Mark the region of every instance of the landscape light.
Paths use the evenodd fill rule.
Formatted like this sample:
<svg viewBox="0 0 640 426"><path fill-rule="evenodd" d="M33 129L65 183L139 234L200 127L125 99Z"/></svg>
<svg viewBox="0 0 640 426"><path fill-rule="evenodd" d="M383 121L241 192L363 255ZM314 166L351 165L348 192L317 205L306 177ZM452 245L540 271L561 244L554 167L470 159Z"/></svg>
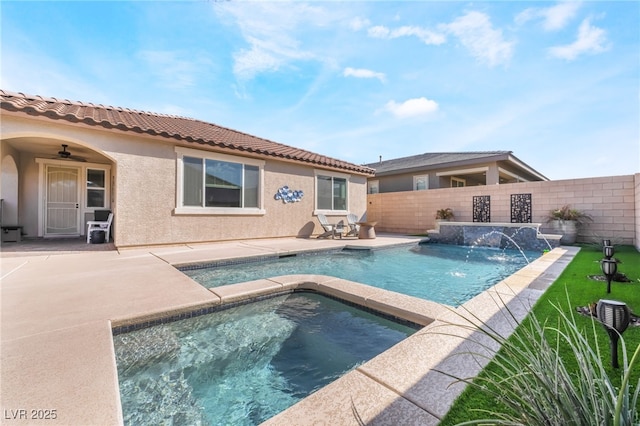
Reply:
<svg viewBox="0 0 640 426"><path fill-rule="evenodd" d="M610 337L612 363L612 367L619 368L617 351L618 339L628 326L630 321L630 312L626 304L622 302L611 300L599 300L596 306L596 313L598 320L602 323Z"/></svg>
<svg viewBox="0 0 640 426"><path fill-rule="evenodd" d="M612 246L604 246L603 249L603 253L606 259L609 260L612 258L615 252L614 247Z"/></svg>
<svg viewBox="0 0 640 426"><path fill-rule="evenodd" d="M601 259L601 269L607 280L607 293L611 293L611 281L617 272L617 263L615 260L607 259Z"/></svg>

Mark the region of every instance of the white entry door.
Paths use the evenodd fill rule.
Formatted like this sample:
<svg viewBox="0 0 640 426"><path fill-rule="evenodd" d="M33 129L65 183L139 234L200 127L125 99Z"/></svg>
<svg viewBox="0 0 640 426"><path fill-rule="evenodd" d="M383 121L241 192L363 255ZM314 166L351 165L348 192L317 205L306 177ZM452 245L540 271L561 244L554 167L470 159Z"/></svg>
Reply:
<svg viewBox="0 0 640 426"><path fill-rule="evenodd" d="M79 198L79 168L54 166L49 164L46 169L46 204L45 227L45 236L76 236L80 235Z"/></svg>

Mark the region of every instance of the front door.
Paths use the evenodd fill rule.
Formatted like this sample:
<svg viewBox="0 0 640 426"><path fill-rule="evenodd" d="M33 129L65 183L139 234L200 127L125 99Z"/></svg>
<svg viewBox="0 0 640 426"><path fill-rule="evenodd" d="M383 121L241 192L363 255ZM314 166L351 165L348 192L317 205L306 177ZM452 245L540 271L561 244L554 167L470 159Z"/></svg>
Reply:
<svg viewBox="0 0 640 426"><path fill-rule="evenodd" d="M76 236L80 235L79 199L79 168L48 165L46 169L46 204L45 227L45 236Z"/></svg>

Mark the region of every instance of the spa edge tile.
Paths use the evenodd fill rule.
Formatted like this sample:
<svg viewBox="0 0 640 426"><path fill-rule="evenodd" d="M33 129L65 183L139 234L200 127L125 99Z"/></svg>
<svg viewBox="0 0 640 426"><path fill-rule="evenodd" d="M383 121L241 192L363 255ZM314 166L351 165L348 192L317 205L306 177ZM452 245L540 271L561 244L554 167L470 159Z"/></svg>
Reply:
<svg viewBox="0 0 640 426"><path fill-rule="evenodd" d="M282 285L267 279L261 279L252 281L210 288L209 290L214 294L220 298L223 304L249 299L258 296L277 293L283 291Z"/></svg>
<svg viewBox="0 0 640 426"><path fill-rule="evenodd" d="M287 410L264 422L262 426L296 425L300 426L309 425L369 425L410 425L433 426L438 424L439 420L419 407L358 371L352 371L339 379L309 396Z"/></svg>
<svg viewBox="0 0 640 426"><path fill-rule="evenodd" d="M426 326L432 322L447 309L444 305L429 301L397 293L389 292L377 292L366 299L366 306L376 310Z"/></svg>
<svg viewBox="0 0 640 426"><path fill-rule="evenodd" d="M319 291L363 306L367 306L366 303L367 298L376 293L376 288L363 284L361 284L342 279L336 279L338 280L328 281L319 285Z"/></svg>
<svg viewBox="0 0 640 426"><path fill-rule="evenodd" d="M297 275L287 275L269 278L269 280L279 283L286 289L290 289L303 288L317 291L320 284L331 281L337 280L339 278L324 275L302 274Z"/></svg>
<svg viewBox="0 0 640 426"><path fill-rule="evenodd" d="M111 324L114 329L129 327L132 329L143 328L142 325L150 326L158 323L176 320L190 317L196 315L206 313L206 311L221 305L221 299L218 297L206 302L199 302L175 306L168 310L163 310L133 314L133 315L117 317L111 320Z"/></svg>

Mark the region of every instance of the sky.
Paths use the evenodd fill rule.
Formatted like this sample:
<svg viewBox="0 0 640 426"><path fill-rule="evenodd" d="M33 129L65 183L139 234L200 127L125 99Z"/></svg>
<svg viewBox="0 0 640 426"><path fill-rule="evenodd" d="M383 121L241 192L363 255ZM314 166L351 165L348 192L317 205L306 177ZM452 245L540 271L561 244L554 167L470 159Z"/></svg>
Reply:
<svg viewBox="0 0 640 426"><path fill-rule="evenodd" d="M357 164L369 163L430 152L508 151L551 180L634 174L640 172L640 1L531 2L521 1L294 1L18 1L0 1L0 88L7 91L190 117Z"/></svg>

